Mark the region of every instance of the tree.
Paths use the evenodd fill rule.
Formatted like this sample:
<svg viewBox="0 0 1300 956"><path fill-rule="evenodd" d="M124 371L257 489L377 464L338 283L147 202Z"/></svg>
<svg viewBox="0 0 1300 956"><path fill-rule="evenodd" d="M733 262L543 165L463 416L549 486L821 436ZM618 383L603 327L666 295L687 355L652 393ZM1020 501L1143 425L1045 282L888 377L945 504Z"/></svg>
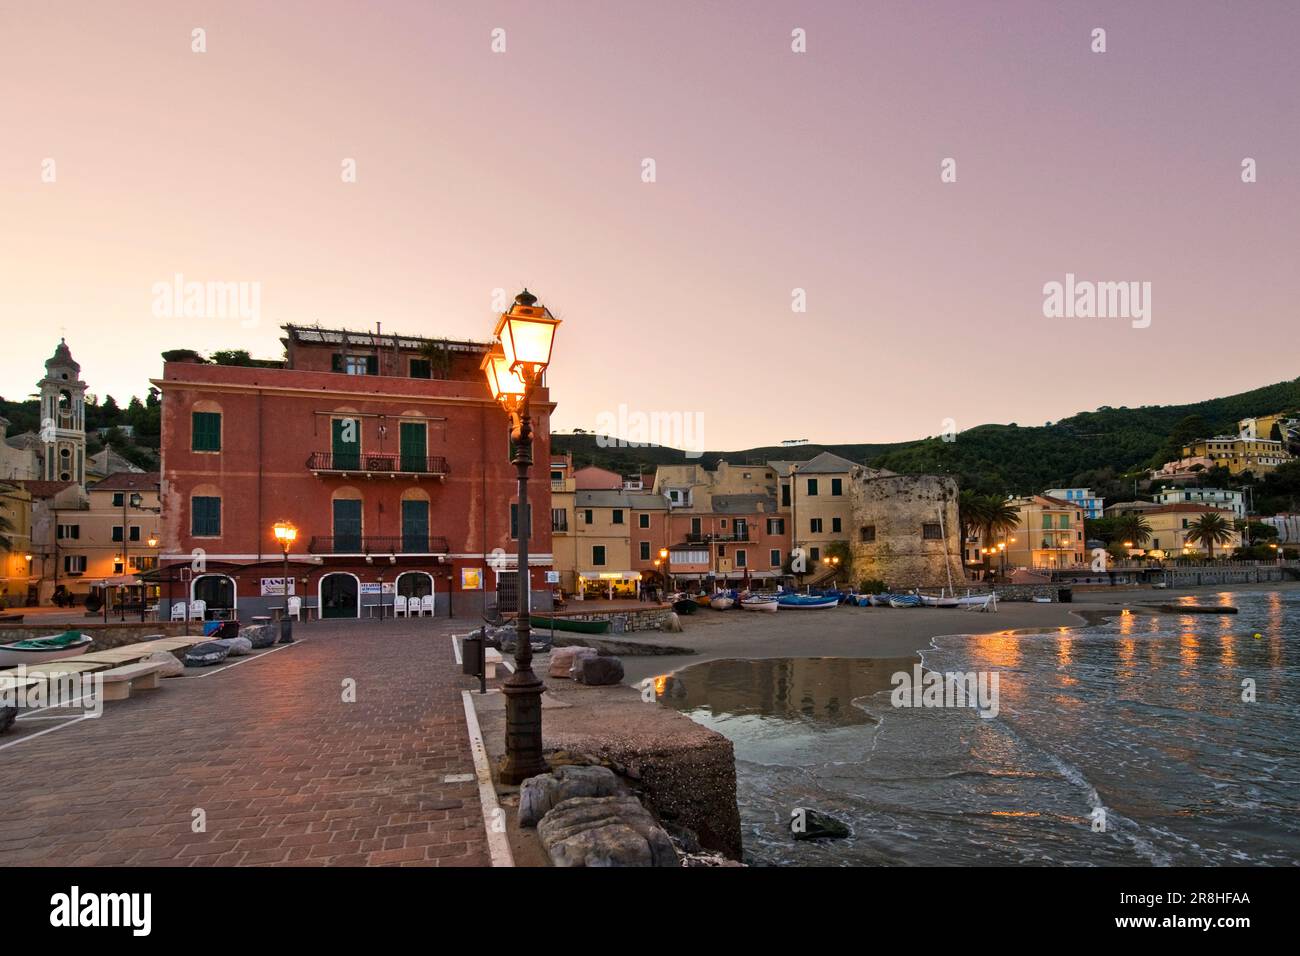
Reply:
<svg viewBox="0 0 1300 956"><path fill-rule="evenodd" d="M1231 525L1223 514L1208 511L1189 525L1186 535L1187 542L1199 542L1207 548L1209 560L1214 560L1214 545L1225 545L1231 541L1233 533Z"/></svg>
<svg viewBox="0 0 1300 956"><path fill-rule="evenodd" d="M1141 545L1150 539L1152 530L1149 523L1144 516L1138 513L1129 513L1117 516L1114 521L1113 527L1116 537L1112 540L1118 540L1124 542L1131 542L1136 547Z"/></svg>
<svg viewBox="0 0 1300 956"><path fill-rule="evenodd" d="M12 550L12 541L8 534L16 529L12 522L5 516L0 513L0 551L8 552Z"/></svg>

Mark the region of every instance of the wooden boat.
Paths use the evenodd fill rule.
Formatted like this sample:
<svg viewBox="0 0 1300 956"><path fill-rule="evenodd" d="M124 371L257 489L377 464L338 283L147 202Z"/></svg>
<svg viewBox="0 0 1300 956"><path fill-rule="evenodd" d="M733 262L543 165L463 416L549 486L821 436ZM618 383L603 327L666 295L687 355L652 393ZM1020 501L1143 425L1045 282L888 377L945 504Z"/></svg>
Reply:
<svg viewBox="0 0 1300 956"><path fill-rule="evenodd" d="M715 596L710 600L710 605L713 609L720 610L727 610L732 608L736 602L735 598L720 594Z"/></svg>
<svg viewBox="0 0 1300 956"><path fill-rule="evenodd" d="M70 631L57 635L28 639L8 644L0 645L0 666L4 667L40 663L74 657L85 653L94 642L92 638L77 631Z"/></svg>
<svg viewBox="0 0 1300 956"><path fill-rule="evenodd" d="M912 594L913 595L894 595L890 597L889 603L892 608L907 608L918 607L922 605L922 601L920 596Z"/></svg>
<svg viewBox="0 0 1300 956"><path fill-rule="evenodd" d="M740 605L743 610L763 612L776 612L780 606L778 599L766 596L755 595L741 599Z"/></svg>
<svg viewBox="0 0 1300 956"><path fill-rule="evenodd" d="M694 599L688 598L684 598L673 602L672 608L679 614L693 614L699 609L699 605Z"/></svg>
<svg viewBox="0 0 1300 956"><path fill-rule="evenodd" d="M791 594L783 594L777 599L780 609L820 609L837 607L839 601L838 597L832 597Z"/></svg>
<svg viewBox="0 0 1300 956"><path fill-rule="evenodd" d="M981 606L989 602L992 597L992 594L968 595L962 597L954 596L942 596L920 595L921 601L924 606L935 607L948 607Z"/></svg>
<svg viewBox="0 0 1300 956"><path fill-rule="evenodd" d="M609 630L611 621L607 620L580 620L567 618L530 615L530 624L532 628L543 630L553 630L592 634L600 634L605 633Z"/></svg>

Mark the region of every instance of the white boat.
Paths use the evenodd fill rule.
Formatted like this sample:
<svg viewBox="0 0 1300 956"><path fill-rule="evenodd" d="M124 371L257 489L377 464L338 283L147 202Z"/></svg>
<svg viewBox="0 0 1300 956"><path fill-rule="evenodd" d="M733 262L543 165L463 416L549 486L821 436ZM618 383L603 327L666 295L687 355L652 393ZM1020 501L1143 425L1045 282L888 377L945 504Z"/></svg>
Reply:
<svg viewBox="0 0 1300 956"><path fill-rule="evenodd" d="M770 612L774 613L778 611L779 607L779 603L776 598L763 597L759 596L754 596L741 599L740 603L743 610L751 611Z"/></svg>
<svg viewBox="0 0 1300 956"><path fill-rule="evenodd" d="M93 638L71 630L62 634L39 638L32 638L8 644L0 645L0 667L36 664L78 656L85 653L94 642Z"/></svg>
<svg viewBox="0 0 1300 956"><path fill-rule="evenodd" d="M952 596L942 596L920 595L923 606L938 607L951 607L982 606L990 602L995 596L991 594L968 595L962 597Z"/></svg>
<svg viewBox="0 0 1300 956"><path fill-rule="evenodd" d="M712 608L718 610L727 610L733 607L735 603L735 599L723 595L719 595L712 598L710 603Z"/></svg>

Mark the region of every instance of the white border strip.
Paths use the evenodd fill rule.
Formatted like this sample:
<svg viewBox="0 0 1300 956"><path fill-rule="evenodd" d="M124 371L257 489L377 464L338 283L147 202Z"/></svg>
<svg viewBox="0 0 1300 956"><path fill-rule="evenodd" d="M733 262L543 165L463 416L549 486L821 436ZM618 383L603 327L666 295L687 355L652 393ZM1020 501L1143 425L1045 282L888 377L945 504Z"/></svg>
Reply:
<svg viewBox="0 0 1300 956"><path fill-rule="evenodd" d="M505 821L505 813L498 804L487 755L470 690L462 690L462 696L485 825L485 829L492 867L515 867L506 830L496 831L493 827L493 821Z"/></svg>

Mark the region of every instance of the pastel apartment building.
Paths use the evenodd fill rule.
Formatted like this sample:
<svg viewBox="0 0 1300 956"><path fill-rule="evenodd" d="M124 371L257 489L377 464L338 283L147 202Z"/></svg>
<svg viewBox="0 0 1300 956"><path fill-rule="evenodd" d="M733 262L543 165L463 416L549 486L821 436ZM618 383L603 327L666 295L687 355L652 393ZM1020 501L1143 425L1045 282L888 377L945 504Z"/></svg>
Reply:
<svg viewBox="0 0 1300 956"><path fill-rule="evenodd" d="M1044 491L1043 495L1081 506L1087 519L1098 519L1103 517L1103 500L1093 494L1090 488L1055 488Z"/></svg>
<svg viewBox="0 0 1300 956"><path fill-rule="evenodd" d="M288 592L323 617L363 617L382 613L398 596L434 599L436 614L476 615L518 590L517 535L531 531L528 582L536 607L549 606L545 572L552 567L552 522L518 514L507 415L489 394L479 366L489 344L286 325L284 361L271 367L233 367L188 360L169 361L153 384L162 391L161 582L166 600L203 598L212 614L249 616L283 604L282 554L272 531L276 521L289 521L299 529L290 558ZM529 484L530 514L537 517L551 514L549 391L542 386L533 398L534 462Z"/></svg>
<svg viewBox="0 0 1300 956"><path fill-rule="evenodd" d="M1080 504L1046 495L1034 495L1010 499L1009 503L1018 509L1020 520L1016 529L1005 536L1006 566L1044 569L1073 567L1085 563L1086 545L1084 534L1084 522L1085 512ZM997 542L992 542L989 546L996 547Z"/></svg>

